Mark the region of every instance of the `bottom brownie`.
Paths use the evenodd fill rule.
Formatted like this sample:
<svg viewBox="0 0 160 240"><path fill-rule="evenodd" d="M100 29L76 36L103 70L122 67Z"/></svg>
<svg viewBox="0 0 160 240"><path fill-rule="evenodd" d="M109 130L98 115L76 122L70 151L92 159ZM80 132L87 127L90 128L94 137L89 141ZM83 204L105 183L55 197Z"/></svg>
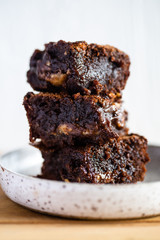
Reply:
<svg viewBox="0 0 160 240"><path fill-rule="evenodd" d="M42 156L44 160L41 177L47 179L75 182L98 183L132 183L143 180L146 171L145 164L149 161L149 157L146 151L147 149L147 141L144 137L133 134L125 136L116 139L112 139L104 145L98 146L89 145L85 147L68 147L55 151L50 149L46 150L42 148L41 149Z"/></svg>

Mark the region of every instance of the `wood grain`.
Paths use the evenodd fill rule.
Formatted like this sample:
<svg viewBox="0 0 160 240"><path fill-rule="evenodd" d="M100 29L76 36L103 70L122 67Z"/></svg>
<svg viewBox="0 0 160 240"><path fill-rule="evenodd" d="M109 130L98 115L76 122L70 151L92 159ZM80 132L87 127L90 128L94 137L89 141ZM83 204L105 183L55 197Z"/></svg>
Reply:
<svg viewBox="0 0 160 240"><path fill-rule="evenodd" d="M20 206L8 199L0 188L0 239L25 240L32 239L37 240L46 239L50 237L50 236L54 236L54 239L59 240L65 239L66 240L70 239L78 240L85 239L89 240L90 239L94 240L102 238L115 239L140 239L144 240L153 239L160 239L160 216L148 218L127 220L110 220L100 221L94 220L90 221L88 220L82 221L84 220L65 219L58 217L49 216L37 213L27 209Z"/></svg>
<svg viewBox="0 0 160 240"><path fill-rule="evenodd" d="M49 239L64 240L64 239L77 240L87 239L88 240L108 239L131 240L137 239L142 240L160 240L160 226L151 226L146 228L145 226L106 226L102 225L95 228L92 224L88 226L87 225L79 226L72 226L70 223L66 226L58 226L51 224L43 225L45 224L35 225L27 224L22 226L14 225L8 225L0 226L0 235L1 239L5 239L6 240L10 239L15 240L27 240L31 239L38 240L45 240Z"/></svg>

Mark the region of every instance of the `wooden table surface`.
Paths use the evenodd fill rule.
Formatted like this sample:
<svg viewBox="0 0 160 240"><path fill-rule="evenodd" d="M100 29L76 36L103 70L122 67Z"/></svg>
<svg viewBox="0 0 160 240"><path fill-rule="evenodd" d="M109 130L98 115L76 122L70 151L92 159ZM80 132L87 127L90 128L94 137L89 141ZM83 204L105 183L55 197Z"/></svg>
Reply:
<svg viewBox="0 0 160 240"><path fill-rule="evenodd" d="M142 219L127 220L105 221L86 221L80 220L66 219L40 214L24 208L18 205L7 198L0 188L0 240L12 240L10 239L17 240L42 240L40 239L46 240L51 238L57 240L85 240L83 239L91 240L89 239L96 240L101 238L104 239L116 239L125 240L142 239L149 240L160 239L160 216Z"/></svg>

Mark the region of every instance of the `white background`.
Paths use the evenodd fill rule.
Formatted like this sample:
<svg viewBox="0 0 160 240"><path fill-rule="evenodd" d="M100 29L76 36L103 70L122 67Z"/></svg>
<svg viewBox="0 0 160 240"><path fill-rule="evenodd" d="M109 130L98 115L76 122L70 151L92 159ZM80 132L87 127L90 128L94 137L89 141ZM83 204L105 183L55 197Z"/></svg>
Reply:
<svg viewBox="0 0 160 240"><path fill-rule="evenodd" d="M26 72L28 68L29 59L34 49L37 48L43 49L43 44L52 41L56 41L62 39L68 41L85 40L90 43L91 42L103 44L109 44L115 46L129 54L132 63L131 68L131 75L128 81L124 94L125 107L129 112L129 121L128 125L132 132L136 132L145 135L152 144L160 144L160 39L160 0L42 0L30 0L26 1L18 0L0 0L0 115L0 151L8 150L19 147L28 143L28 125L22 104L23 98L27 91L32 91L31 87L26 83Z"/></svg>

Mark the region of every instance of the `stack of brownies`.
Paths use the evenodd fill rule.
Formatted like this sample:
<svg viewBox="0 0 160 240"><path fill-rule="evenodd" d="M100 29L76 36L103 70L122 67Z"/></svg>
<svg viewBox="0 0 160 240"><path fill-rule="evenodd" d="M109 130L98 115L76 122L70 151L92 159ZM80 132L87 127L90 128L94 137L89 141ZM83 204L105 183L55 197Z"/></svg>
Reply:
<svg viewBox="0 0 160 240"><path fill-rule="evenodd" d="M129 74L130 61L128 55L121 51L113 47L107 45L103 46L84 42L67 42L61 41L46 44L44 51L36 50L33 54L30 61L30 69L27 74L28 81L34 90L41 91L37 94L30 92L24 97L24 103L30 127L30 141L34 146L39 148L44 159L41 178L73 182L102 183L129 183L143 180L146 170L145 165L149 160L147 152L147 140L143 137L136 134L128 134L128 129L126 125L128 114L123 108L122 103L122 91L125 87Z"/></svg>

